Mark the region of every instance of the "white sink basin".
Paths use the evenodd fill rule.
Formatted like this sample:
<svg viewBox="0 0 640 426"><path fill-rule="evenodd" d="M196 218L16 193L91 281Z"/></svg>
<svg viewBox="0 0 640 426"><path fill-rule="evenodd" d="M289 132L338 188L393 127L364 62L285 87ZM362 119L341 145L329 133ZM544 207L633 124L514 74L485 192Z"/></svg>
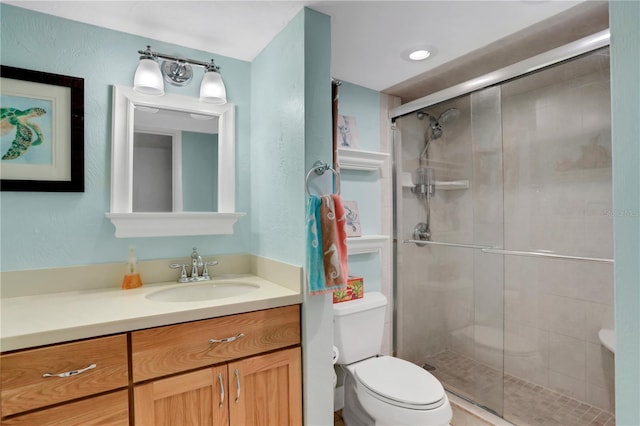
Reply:
<svg viewBox="0 0 640 426"><path fill-rule="evenodd" d="M215 282L210 282L194 284L185 284L180 286L159 290L148 294L146 298L153 301L170 302L191 302L227 298L242 295L256 290L261 287L257 284L245 282L234 282L217 281Z"/></svg>

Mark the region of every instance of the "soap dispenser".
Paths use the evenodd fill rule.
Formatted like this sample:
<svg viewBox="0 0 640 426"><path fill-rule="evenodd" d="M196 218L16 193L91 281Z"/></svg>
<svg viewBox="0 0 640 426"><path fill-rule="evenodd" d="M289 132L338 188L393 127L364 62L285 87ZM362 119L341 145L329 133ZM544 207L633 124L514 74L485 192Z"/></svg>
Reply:
<svg viewBox="0 0 640 426"><path fill-rule="evenodd" d="M127 273L124 275L122 283L122 289L132 289L141 287L143 284L141 277L137 270L137 259L135 256L135 248L130 246L129 259L127 265Z"/></svg>

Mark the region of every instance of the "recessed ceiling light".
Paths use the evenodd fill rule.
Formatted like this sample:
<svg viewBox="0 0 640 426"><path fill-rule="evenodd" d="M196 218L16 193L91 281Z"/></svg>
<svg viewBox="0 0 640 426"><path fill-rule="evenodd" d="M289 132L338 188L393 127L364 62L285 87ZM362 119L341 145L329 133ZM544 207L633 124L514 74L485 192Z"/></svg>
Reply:
<svg viewBox="0 0 640 426"><path fill-rule="evenodd" d="M417 50L413 51L409 54L409 59L413 60L414 61L420 61L426 59L431 55L430 51L422 49Z"/></svg>
<svg viewBox="0 0 640 426"><path fill-rule="evenodd" d="M411 62L418 62L426 60L428 58L433 58L437 53L437 49L432 45L425 43L414 43L416 44L410 45L403 50L400 55L402 59Z"/></svg>

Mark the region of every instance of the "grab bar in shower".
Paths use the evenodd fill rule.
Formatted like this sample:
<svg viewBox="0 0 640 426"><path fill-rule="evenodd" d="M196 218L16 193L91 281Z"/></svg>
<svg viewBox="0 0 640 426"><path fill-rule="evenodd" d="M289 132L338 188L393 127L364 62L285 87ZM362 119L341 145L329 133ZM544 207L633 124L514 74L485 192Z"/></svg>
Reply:
<svg viewBox="0 0 640 426"><path fill-rule="evenodd" d="M465 248L478 249L484 253L491 254L497 254L519 256L540 257L571 260L592 262L605 263L613 263L614 259L577 256L567 255L547 252L531 251L506 250L484 245L456 243L410 239L408 240L403 240L403 243L412 243L420 245L428 245L443 246Z"/></svg>

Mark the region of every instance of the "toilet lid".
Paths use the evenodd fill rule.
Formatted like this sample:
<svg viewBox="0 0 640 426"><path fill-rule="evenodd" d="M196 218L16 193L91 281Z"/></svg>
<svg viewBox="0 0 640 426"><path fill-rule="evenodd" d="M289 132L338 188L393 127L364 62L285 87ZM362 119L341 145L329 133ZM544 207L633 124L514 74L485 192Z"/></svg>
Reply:
<svg viewBox="0 0 640 426"><path fill-rule="evenodd" d="M369 359L357 366L354 373L358 381L370 391L391 403L417 409L428 409L438 407L445 395L444 389L439 381L430 373L414 364L401 359L388 356Z"/></svg>

